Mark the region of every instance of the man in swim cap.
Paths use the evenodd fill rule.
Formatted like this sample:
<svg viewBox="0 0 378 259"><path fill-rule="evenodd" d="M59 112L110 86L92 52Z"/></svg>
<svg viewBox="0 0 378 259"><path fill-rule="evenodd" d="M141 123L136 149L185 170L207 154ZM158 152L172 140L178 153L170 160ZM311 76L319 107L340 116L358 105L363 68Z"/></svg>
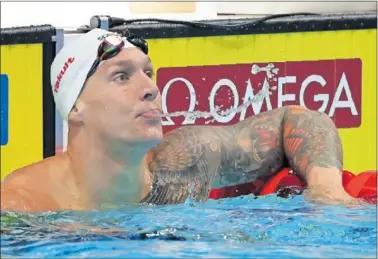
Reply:
<svg viewBox="0 0 378 259"><path fill-rule="evenodd" d="M163 136L161 121L161 95L153 79L154 70L145 45L131 42L117 34L96 28L63 47L54 60L51 70L51 83L57 109L69 126L67 151L15 171L6 177L1 186L1 210L26 211L75 210L87 210L113 207L141 202L163 204L184 202L188 195L199 201L206 201L210 188L248 183L262 176L272 176L288 164L301 177L306 180L312 197L319 197L332 202L350 202L355 200L343 190L341 175L342 165L342 147L335 125L327 115L297 106L289 106L258 114L232 126L213 127L209 126L182 127Z"/></svg>

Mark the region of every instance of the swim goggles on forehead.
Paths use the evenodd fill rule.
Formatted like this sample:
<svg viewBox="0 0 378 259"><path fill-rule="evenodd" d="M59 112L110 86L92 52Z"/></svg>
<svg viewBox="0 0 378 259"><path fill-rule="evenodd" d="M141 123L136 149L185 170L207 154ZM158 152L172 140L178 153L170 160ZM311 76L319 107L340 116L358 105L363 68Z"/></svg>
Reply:
<svg viewBox="0 0 378 259"><path fill-rule="evenodd" d="M116 34L113 34L108 36L103 40L99 46L97 53L97 57L89 71L87 76L87 80L91 75L93 75L97 68L101 62L109 59L115 56L124 48L125 44L124 40L121 36Z"/></svg>
<svg viewBox="0 0 378 259"><path fill-rule="evenodd" d="M93 75L97 68L101 62L109 59L117 55L125 46L125 41L129 42L141 50L148 56L148 46L146 41L142 38L135 37L133 34L129 34L127 37L123 37L119 34L111 34L106 36L99 46L97 53L97 57L89 71L87 76L87 80L91 75Z"/></svg>

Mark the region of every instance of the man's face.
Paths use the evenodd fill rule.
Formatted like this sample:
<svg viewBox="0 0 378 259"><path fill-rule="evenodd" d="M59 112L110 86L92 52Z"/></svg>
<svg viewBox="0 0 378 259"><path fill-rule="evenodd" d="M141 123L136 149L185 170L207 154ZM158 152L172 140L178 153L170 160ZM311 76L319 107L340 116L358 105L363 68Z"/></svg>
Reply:
<svg viewBox="0 0 378 259"><path fill-rule="evenodd" d="M104 62L88 80L80 97L84 125L94 130L103 137L115 140L125 141L131 143L156 143L162 138L161 111L161 96L158 88L153 80L154 72L150 58L137 48L128 48L122 50L118 55Z"/></svg>

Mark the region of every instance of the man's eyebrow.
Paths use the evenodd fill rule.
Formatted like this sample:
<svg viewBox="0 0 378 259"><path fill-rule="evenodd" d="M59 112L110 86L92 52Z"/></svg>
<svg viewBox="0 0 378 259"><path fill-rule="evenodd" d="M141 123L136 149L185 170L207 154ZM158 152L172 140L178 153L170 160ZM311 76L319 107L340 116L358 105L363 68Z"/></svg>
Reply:
<svg viewBox="0 0 378 259"><path fill-rule="evenodd" d="M133 62L130 60L118 60L116 61L111 63L108 68L111 68L115 66L120 67L128 67L133 65Z"/></svg>
<svg viewBox="0 0 378 259"><path fill-rule="evenodd" d="M121 67L129 67L135 65L135 62L131 60L127 60L123 59L124 60L118 60L114 62L111 63L113 64L109 64L109 68L116 66ZM143 64L146 65L152 65L152 62L149 56L146 56L143 61Z"/></svg>
<svg viewBox="0 0 378 259"><path fill-rule="evenodd" d="M146 62L150 64L152 64L152 61L148 55L146 60L148 60Z"/></svg>
<svg viewBox="0 0 378 259"><path fill-rule="evenodd" d="M144 65L151 66L152 68L153 65L151 60L149 56L145 56L144 61Z"/></svg>

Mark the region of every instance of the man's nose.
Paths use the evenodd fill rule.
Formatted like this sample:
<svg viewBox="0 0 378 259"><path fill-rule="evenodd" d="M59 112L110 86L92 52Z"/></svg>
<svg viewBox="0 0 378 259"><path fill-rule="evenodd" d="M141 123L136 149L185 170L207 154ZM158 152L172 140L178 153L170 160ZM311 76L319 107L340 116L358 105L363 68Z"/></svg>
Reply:
<svg viewBox="0 0 378 259"><path fill-rule="evenodd" d="M158 95L160 91L158 87L153 81L154 80L148 79L146 83L145 82L145 86L143 89L141 97L141 100L154 101Z"/></svg>

